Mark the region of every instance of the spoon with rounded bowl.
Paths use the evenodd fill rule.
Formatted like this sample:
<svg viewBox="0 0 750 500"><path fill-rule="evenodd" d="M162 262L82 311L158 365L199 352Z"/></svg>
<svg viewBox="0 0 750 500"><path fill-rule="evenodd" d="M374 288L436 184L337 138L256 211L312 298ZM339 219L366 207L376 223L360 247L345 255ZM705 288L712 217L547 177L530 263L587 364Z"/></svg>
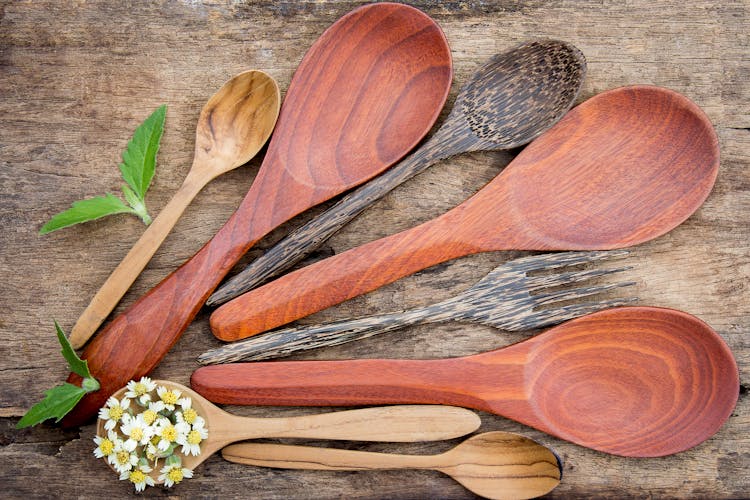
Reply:
<svg viewBox="0 0 750 500"><path fill-rule="evenodd" d="M636 245L664 234L686 220L706 199L716 179L719 162L718 139L709 120L699 107L677 92L653 86L632 86L612 90L596 95L568 112L562 120L520 152L499 175L468 200L439 217L408 230L366 244L297 270L218 307L211 317L212 332L221 340L235 340L268 330L347 300L430 266L473 253L502 250L606 250Z"/></svg>
<svg viewBox="0 0 750 500"><path fill-rule="evenodd" d="M558 457L546 447L524 436L507 432L493 431L472 436L448 451L435 455L405 455L303 446L257 443L239 443L228 446L222 450L222 458L232 462L257 466L290 469L321 470L341 470L406 469L437 470L449 476L477 495L493 499L527 499L544 495L556 487L561 480L562 468Z"/></svg>
<svg viewBox="0 0 750 500"><path fill-rule="evenodd" d="M464 152L512 149L525 145L560 120L573 104L584 81L586 64L583 54L573 45L558 40L538 40L521 44L505 52L496 55L478 69L461 89L451 112L442 126L415 152L392 168L346 196L334 206L291 233L254 261L244 270L226 282L206 301L209 306L221 304L253 288L297 263L374 202L407 180L441 160Z"/></svg>
<svg viewBox="0 0 750 500"><path fill-rule="evenodd" d="M281 98L278 86L274 79L262 71L252 70L238 74L228 81L210 98L201 111L196 131L195 150L193 164L184 181L173 197L154 220L97 292L72 329L69 340L75 349L83 346L113 309L145 267L191 201L206 184L216 177L246 163L255 156L269 138L278 117Z"/></svg>
<svg viewBox="0 0 750 500"><path fill-rule="evenodd" d="M256 418L235 416L220 409L194 391L184 386L170 381L156 380L156 384L171 390L180 390L180 398L189 397L192 401L192 408L205 420L208 437L200 443L200 455L181 455L182 465L192 470L206 460L217 451L230 443L243 440L262 438L299 438L364 441L413 442L451 439L463 436L477 430L481 424L479 417L472 411L463 408L440 405L404 405L337 411L319 414L276 418ZM97 424L97 435L106 437L105 421L100 419ZM114 393L114 397L122 399L126 391L126 387ZM157 480L158 472L155 468L151 477Z"/></svg>
<svg viewBox="0 0 750 500"><path fill-rule="evenodd" d="M435 403L462 406L499 414L582 446L621 456L654 457L676 453L697 445L715 434L734 409L739 393L738 367L727 345L716 332L698 318L677 310L649 307L621 307L601 311L569 321L522 342L477 355L449 359L411 360L279 361L203 366L192 374L191 387L212 401L229 404L302 405L329 405Z"/></svg>
<svg viewBox="0 0 750 500"><path fill-rule="evenodd" d="M175 344L217 285L253 244L290 218L375 176L398 161L424 137L437 118L447 96L451 81L451 57L445 36L434 21L416 8L396 3L374 3L357 8L329 27L305 54L287 90L278 120L261 166L240 207L210 241L190 259L115 318L88 345L82 355L102 388L86 395L62 421L65 426L79 425L92 418L113 392L150 372ZM68 381L80 386L82 379L71 373Z"/></svg>

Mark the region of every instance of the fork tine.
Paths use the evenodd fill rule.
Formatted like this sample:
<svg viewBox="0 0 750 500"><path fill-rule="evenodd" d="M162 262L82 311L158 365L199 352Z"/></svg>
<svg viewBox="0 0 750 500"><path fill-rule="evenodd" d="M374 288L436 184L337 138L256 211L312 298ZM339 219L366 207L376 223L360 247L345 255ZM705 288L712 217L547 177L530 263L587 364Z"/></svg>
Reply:
<svg viewBox="0 0 750 500"><path fill-rule="evenodd" d="M592 295L617 288L635 285L637 283L630 281L611 284L582 287L551 292L542 294L532 295L533 300L536 306L556 302L575 299Z"/></svg>
<svg viewBox="0 0 750 500"><path fill-rule="evenodd" d="M556 308L537 311L511 326L506 326L506 330L517 331L540 328L553 325L607 308L623 306L630 304L637 301L638 297L631 297L629 298L619 298L607 300L599 302L590 302L568 305Z"/></svg>
<svg viewBox="0 0 750 500"><path fill-rule="evenodd" d="M619 268L605 269L588 270L569 272L543 276L527 276L524 281L530 291L561 285L584 281L598 277L617 273L632 269L634 266L624 266Z"/></svg>
<svg viewBox="0 0 750 500"><path fill-rule="evenodd" d="M614 250L610 251L574 252L565 252L536 255L516 259L505 264L510 268L515 271L525 272L537 270L552 269L576 265L613 258L622 257L630 253L626 250Z"/></svg>

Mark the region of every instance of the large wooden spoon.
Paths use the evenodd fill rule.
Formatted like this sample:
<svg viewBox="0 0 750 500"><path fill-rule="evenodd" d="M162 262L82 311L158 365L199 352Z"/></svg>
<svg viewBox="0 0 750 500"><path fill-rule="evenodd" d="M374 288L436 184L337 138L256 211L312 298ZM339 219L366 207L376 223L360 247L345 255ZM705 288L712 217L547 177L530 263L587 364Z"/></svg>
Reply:
<svg viewBox="0 0 750 500"><path fill-rule="evenodd" d="M481 423L480 418L472 411L457 407L434 405L404 405L340 411L313 415L275 418L256 418L235 416L220 409L191 389L171 381L155 380L158 385L182 391L181 397L189 397L192 401L192 408L205 419L209 437L200 444L201 454L181 456L183 466L193 470L217 451L232 442L260 438L300 438L369 441L414 442L450 439L463 436L477 430ZM97 434L106 438L105 420L97 420ZM114 394L120 400L128 388L123 388ZM151 475L156 481L159 471L155 469Z"/></svg>
<svg viewBox="0 0 750 500"><path fill-rule="evenodd" d="M737 365L727 345L707 324L688 314L674 310L648 307L613 308L569 321L526 341L478 355L440 360L372 360L265 362L213 365L196 370L190 385L209 400L230 404L333 405L416 403L436 403L463 406L496 413L586 447L623 456L655 457L683 451L711 437L730 415L738 399L739 381Z"/></svg>
<svg viewBox="0 0 750 500"><path fill-rule="evenodd" d="M86 422L116 389L152 370L181 335L215 287L238 260L261 237L295 215L374 176L403 157L429 131L446 99L451 79L451 58L445 36L435 22L422 12L406 5L386 3L359 7L336 22L309 49L290 83L276 128L260 170L242 204L216 235L193 257L115 319L90 343L83 354L93 375L101 382L101 390L87 395L63 421L66 426ZM70 381L79 384L80 378L71 374Z"/></svg>
<svg viewBox="0 0 750 500"><path fill-rule="evenodd" d="M194 158L193 164L181 187L115 269L95 295L74 326L69 339L75 349L82 347L106 318L145 267L191 201L206 184L219 175L241 166L255 156L268 139L277 120L281 100L279 88L274 79L261 71L252 70L241 73L225 83L217 93L213 95L202 109L197 125Z"/></svg>
<svg viewBox="0 0 750 500"><path fill-rule="evenodd" d="M586 70L585 58L578 48L564 42L553 40L540 40L524 43L493 57L476 71L460 91L453 109L443 125L418 150L389 170L346 196L334 206L290 234L249 265L246 269L229 280L208 299L207 305L219 305L253 288L297 263L370 205L399 185L442 159L468 151L511 149L525 145L559 121L573 104L583 83Z"/></svg>
<svg viewBox="0 0 750 500"><path fill-rule="evenodd" d="M551 450L532 440L518 434L496 431L473 436L446 452L436 455L402 455L315 447L257 443L239 443L228 446L222 450L222 457L229 461L249 465L289 469L325 470L424 469L437 470L453 478L469 490L483 497L495 499L524 499L537 497L546 494L557 486L561 479L561 466L558 458Z"/></svg>
<svg viewBox="0 0 750 500"><path fill-rule="evenodd" d="M265 331L364 293L429 266L472 253L496 250L606 250L634 245L662 235L688 218L708 196L717 175L719 160L718 139L706 115L693 103L675 91L649 86L619 88L597 95L570 111L559 123L524 149L503 172L471 198L440 217L409 230L370 243L305 267L237 298L216 310L211 317L212 332L221 339L234 340Z"/></svg>

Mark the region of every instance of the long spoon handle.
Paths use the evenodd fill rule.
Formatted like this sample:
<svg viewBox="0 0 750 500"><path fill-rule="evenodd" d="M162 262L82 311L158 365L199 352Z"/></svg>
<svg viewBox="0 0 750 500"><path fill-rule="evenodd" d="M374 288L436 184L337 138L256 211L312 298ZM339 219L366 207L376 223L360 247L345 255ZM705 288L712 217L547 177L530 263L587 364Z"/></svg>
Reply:
<svg viewBox="0 0 750 500"><path fill-rule="evenodd" d="M157 216L103 284L79 318L71 331L69 340L75 349L79 349L85 344L114 308L146 266L176 223L186 208L201 189L210 179L193 175L189 175L173 197Z"/></svg>
<svg viewBox="0 0 750 500"><path fill-rule="evenodd" d="M258 286L268 279L281 273L300 261L321 245L329 238L373 203L401 184L429 167L441 159L466 151L470 151L478 142L471 132L464 130L456 130L456 123L463 123L451 115L445 125L434 134L423 146L410 156L392 168L346 196L331 208L291 233L265 253L255 260L244 270L229 280L207 300L207 305L212 306L222 304L237 296Z"/></svg>

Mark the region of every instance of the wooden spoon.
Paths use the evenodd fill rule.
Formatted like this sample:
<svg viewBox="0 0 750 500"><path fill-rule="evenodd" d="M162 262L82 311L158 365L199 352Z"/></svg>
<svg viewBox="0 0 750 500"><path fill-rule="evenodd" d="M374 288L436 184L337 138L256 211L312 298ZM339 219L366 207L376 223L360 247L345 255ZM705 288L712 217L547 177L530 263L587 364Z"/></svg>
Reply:
<svg viewBox="0 0 750 500"><path fill-rule="evenodd" d="M711 437L730 415L738 399L739 381L737 365L727 345L708 325L688 314L674 310L648 307L623 307L602 311L563 323L535 337L504 348L473 356L438 360L377 360L260 362L206 366L194 372L190 385L209 400L229 404L332 405L416 403L436 403L469 407L502 415L569 441L604 452L626 456L652 457L681 452Z"/></svg>
<svg viewBox="0 0 750 500"><path fill-rule="evenodd" d="M541 40L521 44L506 52L496 55L476 71L460 91L450 115L438 131L414 153L386 172L349 194L335 205L286 237L216 291L207 301L207 305L219 305L253 288L297 263L374 202L402 183L444 158L471 151L512 149L526 144L559 121L572 105L583 83L586 70L585 58L578 48L564 42L553 40Z"/></svg>
<svg viewBox="0 0 750 500"><path fill-rule="evenodd" d="M193 165L180 188L100 288L71 331L70 342L76 350L84 345L109 314L145 267L191 201L206 184L219 175L243 165L256 155L269 138L277 120L281 100L279 88L274 79L261 71L252 70L241 73L225 83L217 93L212 96L203 108L198 121Z"/></svg>
<svg viewBox="0 0 750 500"><path fill-rule="evenodd" d="M289 469L321 470L426 469L439 471L453 478L470 491L485 498L500 499L524 499L537 497L548 493L558 485L561 479L562 469L558 458L552 451L530 439L516 434L496 431L475 435L448 451L437 455L402 455L326 448L258 443L239 443L228 446L222 450L222 457L229 461L249 465Z"/></svg>
<svg viewBox="0 0 750 500"><path fill-rule="evenodd" d="M432 265L472 253L497 250L606 250L634 245L662 235L684 221L702 204L714 184L719 164L718 139L707 117L696 105L675 91L649 86L636 86L616 89L597 95L570 111L559 123L523 150L503 172L471 198L440 217L409 230L369 243L306 267L237 298L216 310L210 319L214 335L224 340L235 340L271 329L374 289Z"/></svg>
<svg viewBox="0 0 750 500"><path fill-rule="evenodd" d="M181 335L215 287L240 258L261 237L295 215L366 180L398 161L425 135L435 121L449 91L451 76L451 55L443 33L434 21L417 9L405 5L387 3L362 6L341 18L314 43L303 59L287 91L277 125L260 170L242 204L216 235L193 257L115 319L89 345L83 354L102 389L87 395L63 421L65 426L86 422L115 390L151 371ZM80 377L71 374L69 381L79 385Z"/></svg>
<svg viewBox="0 0 750 500"><path fill-rule="evenodd" d="M205 419L209 437L201 443L201 453L197 456L189 455L181 456L184 467L194 469L217 451L232 442L250 439L275 437L368 441L413 442L450 439L463 436L477 430L481 424L480 418L472 411L457 407L434 405L425 406L409 405L370 408L282 418L256 418L235 416L220 409L191 389L171 381L155 380L157 384L182 391L181 397L191 397L192 407ZM106 437L105 420L97 420L97 435ZM123 388L114 394L120 400L128 388ZM155 469L151 476L156 480L159 472Z"/></svg>

